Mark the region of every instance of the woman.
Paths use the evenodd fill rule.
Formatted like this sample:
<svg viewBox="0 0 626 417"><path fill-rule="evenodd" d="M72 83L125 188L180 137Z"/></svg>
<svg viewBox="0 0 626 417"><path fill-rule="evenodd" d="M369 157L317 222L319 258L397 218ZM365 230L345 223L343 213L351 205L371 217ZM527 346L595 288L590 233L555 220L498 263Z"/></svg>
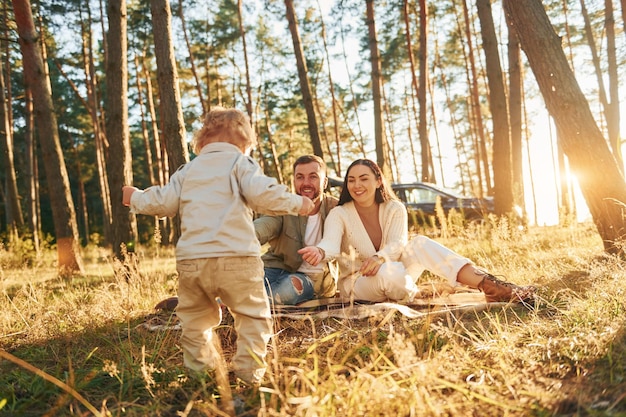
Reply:
<svg viewBox="0 0 626 417"><path fill-rule="evenodd" d="M424 236L418 236L408 241L408 221L406 209L383 178L381 170L375 162L367 159L358 159L351 164L346 173L344 184L337 207L330 211L325 223L323 240L316 246L308 246L299 251L305 261L313 265L325 260L337 258L339 262L340 274L338 285L341 296L376 302L388 300L401 301L410 301L418 295L419 290L415 282L424 270L446 278L451 285L463 284L483 291L488 302L521 302L533 298L536 289L530 286L522 287L498 279L474 266L470 260Z"/></svg>

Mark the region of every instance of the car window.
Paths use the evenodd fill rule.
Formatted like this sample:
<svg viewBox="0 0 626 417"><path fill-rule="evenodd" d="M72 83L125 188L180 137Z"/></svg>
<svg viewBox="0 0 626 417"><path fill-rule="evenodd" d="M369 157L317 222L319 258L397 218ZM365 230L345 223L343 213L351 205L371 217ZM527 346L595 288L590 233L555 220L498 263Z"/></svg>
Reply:
<svg viewBox="0 0 626 417"><path fill-rule="evenodd" d="M435 204L438 193L428 189L413 188L405 190L406 194L407 202L417 204L422 203L420 204L428 203Z"/></svg>

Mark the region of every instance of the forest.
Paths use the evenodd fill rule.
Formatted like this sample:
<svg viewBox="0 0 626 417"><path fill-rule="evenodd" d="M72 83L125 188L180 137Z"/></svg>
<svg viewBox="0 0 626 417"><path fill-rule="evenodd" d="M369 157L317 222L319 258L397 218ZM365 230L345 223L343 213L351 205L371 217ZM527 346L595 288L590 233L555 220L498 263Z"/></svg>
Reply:
<svg viewBox="0 0 626 417"><path fill-rule="evenodd" d="M119 257L122 246L137 241L166 245L176 240L176 221L133 217L121 204L121 186L131 183L141 188L166 182L171 173L193 157L187 145L203 114L213 106L237 107L248 112L259 140L253 154L266 173L289 185L291 164L298 155L312 152L325 158L332 176L342 177L344 168L357 157L376 159L390 182L431 181L473 196L494 196L497 215L504 216L521 205L530 224L542 224L539 218L552 210L560 223L577 220L577 211L589 212L608 253L620 253L624 233L623 206L626 196L623 173L620 85L625 69L624 2L585 0L538 1L394 0L320 0L299 3L291 0L133 1L14 0L3 3L0 42L0 80L2 132L1 231L5 246L17 239L30 242L34 251L47 244L57 245L60 270L81 271L81 247L90 244L108 247Z"/></svg>

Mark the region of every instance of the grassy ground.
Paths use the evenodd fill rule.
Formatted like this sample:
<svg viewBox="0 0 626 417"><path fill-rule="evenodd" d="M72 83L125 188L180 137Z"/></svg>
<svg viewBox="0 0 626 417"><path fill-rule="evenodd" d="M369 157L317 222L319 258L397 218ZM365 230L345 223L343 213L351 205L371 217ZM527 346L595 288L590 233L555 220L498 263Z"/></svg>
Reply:
<svg viewBox="0 0 626 417"><path fill-rule="evenodd" d="M275 321L276 334L270 347L270 372L259 393L242 392L251 407L246 415L276 416L626 416L626 265L619 259L604 255L599 237L591 224L568 227L532 228L523 232L501 225L465 230L449 230L437 239L490 271L516 283L532 283L541 288L536 308L515 307L435 317L423 320L409 319L397 313L363 320L315 319L293 320L281 318ZM214 375L192 376L183 368L178 330L146 331L140 325L152 314L155 303L175 293L176 279L172 252L161 249L158 255L146 248L138 249L139 271L127 281L112 274L119 266L108 261L106 252L91 248L85 253L89 274L66 281L55 277L53 253L25 261L19 250L0 249L1 278L0 313L0 415L25 416L111 415L116 416L227 416ZM235 335L229 315L219 330L226 359L231 356Z"/></svg>

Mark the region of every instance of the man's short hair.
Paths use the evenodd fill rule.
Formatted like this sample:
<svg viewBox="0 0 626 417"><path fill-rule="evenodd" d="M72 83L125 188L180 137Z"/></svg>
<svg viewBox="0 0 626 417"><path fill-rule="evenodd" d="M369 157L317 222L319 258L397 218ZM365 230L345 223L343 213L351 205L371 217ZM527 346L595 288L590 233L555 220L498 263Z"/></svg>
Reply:
<svg viewBox="0 0 626 417"><path fill-rule="evenodd" d="M323 172L326 173L327 168L325 163L323 159L320 157L316 155L303 155L299 157L298 157L293 164L293 171L295 172L297 166L303 164L307 164L313 162L317 162L320 166L321 167Z"/></svg>

